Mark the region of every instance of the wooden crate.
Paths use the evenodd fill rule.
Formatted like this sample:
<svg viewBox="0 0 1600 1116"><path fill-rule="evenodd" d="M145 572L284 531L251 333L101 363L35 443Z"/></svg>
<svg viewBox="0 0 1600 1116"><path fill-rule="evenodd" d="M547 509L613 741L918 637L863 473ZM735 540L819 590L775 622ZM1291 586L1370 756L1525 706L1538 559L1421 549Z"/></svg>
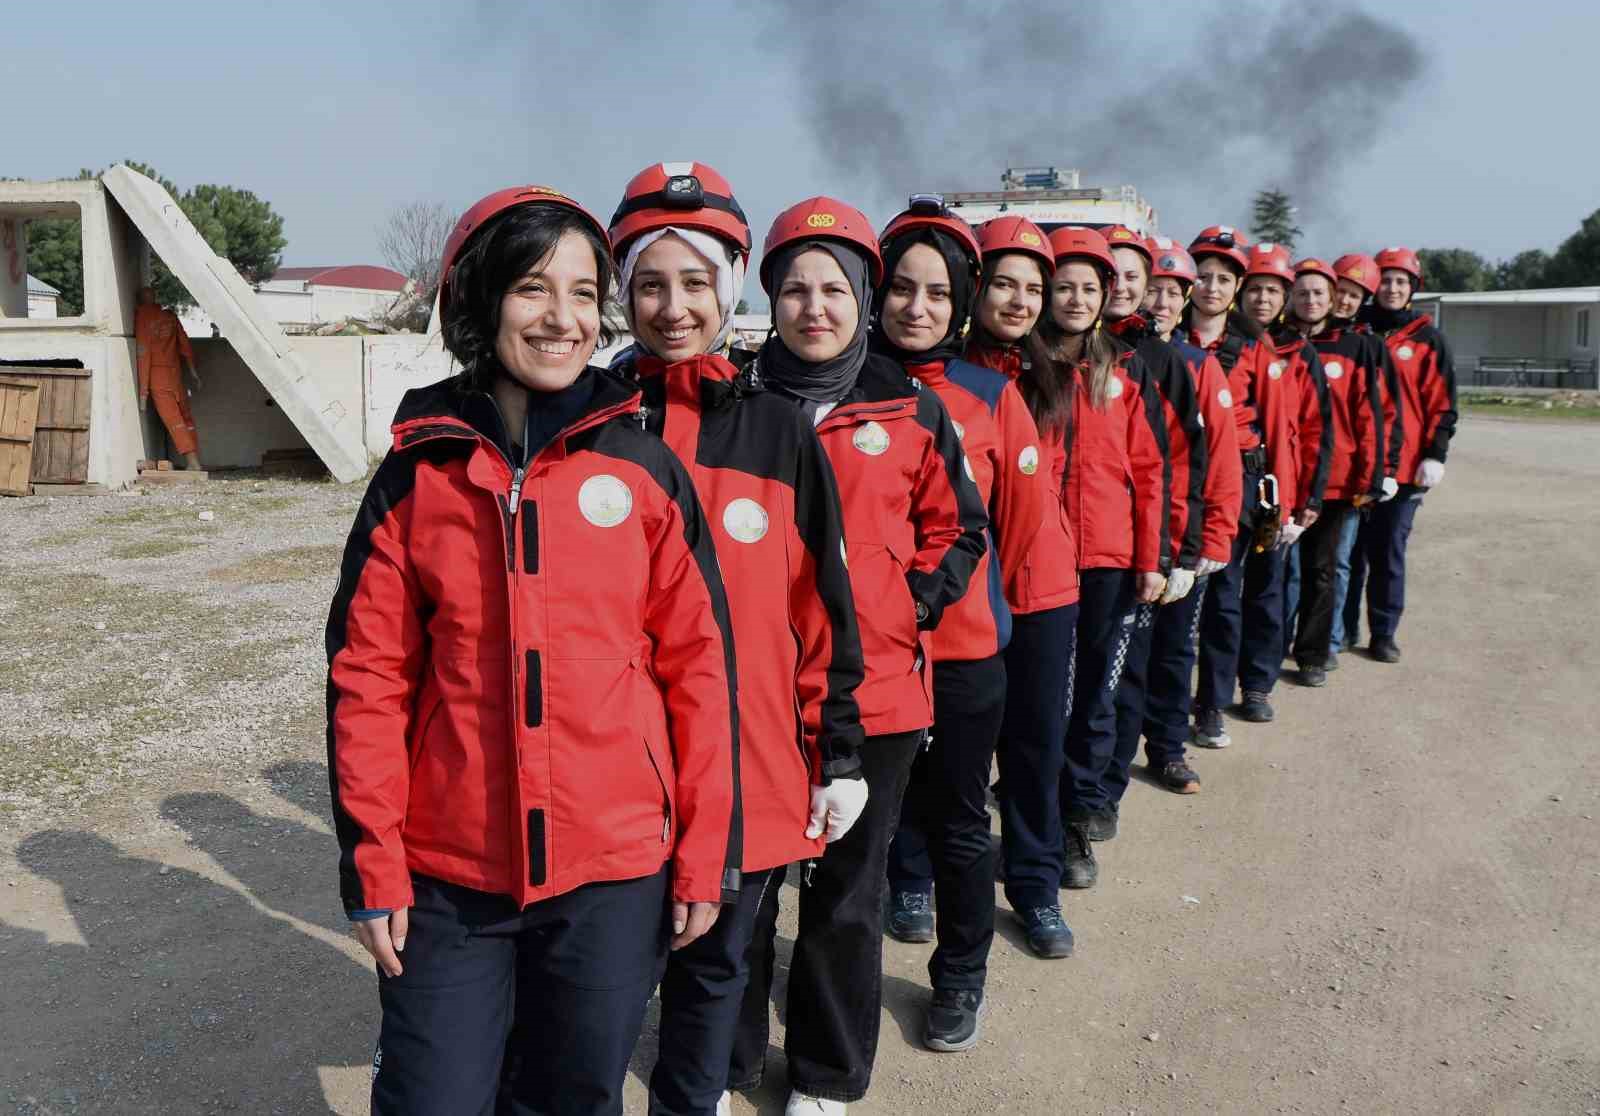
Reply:
<svg viewBox="0 0 1600 1116"><path fill-rule="evenodd" d="M0 375L9 380L34 384L37 388L37 427L34 437L31 481L58 484L80 484L87 481L89 453L89 429L91 398L91 370L81 368L19 365L0 367Z"/></svg>
<svg viewBox="0 0 1600 1116"><path fill-rule="evenodd" d="M17 380L0 379L0 495L25 496L31 493L31 474L40 391L37 383Z"/></svg>

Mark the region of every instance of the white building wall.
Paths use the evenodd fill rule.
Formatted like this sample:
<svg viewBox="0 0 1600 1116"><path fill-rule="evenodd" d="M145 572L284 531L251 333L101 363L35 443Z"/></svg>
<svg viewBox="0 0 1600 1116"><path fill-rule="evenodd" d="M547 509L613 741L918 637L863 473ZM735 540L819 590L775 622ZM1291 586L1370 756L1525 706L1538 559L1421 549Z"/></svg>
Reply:
<svg viewBox="0 0 1600 1116"><path fill-rule="evenodd" d="M58 301L57 296L44 294L30 293L28 297L28 309L27 316L31 319L53 319L58 317Z"/></svg>
<svg viewBox="0 0 1600 1116"><path fill-rule="evenodd" d="M455 371L453 359L444 351L440 335L436 334L378 335L363 337L365 357L365 425L367 450L370 460L380 460L392 445L390 426L399 403L406 390L444 380Z"/></svg>
<svg viewBox="0 0 1600 1116"><path fill-rule="evenodd" d="M310 288L312 321L318 323L337 322L351 317L370 319L382 317L395 300L398 292L381 291L359 288L314 285Z"/></svg>

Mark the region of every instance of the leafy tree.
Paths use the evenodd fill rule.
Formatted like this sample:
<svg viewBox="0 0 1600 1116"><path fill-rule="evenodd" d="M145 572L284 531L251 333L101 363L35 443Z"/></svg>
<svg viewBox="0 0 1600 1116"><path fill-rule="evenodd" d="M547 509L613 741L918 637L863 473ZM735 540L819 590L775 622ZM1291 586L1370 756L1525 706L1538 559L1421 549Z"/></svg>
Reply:
<svg viewBox="0 0 1600 1116"><path fill-rule="evenodd" d="M740 299L736 304L735 313L740 315L750 313L748 300Z"/></svg>
<svg viewBox="0 0 1600 1116"><path fill-rule="evenodd" d="M1297 210L1286 192L1275 189L1263 189L1256 194L1253 203L1252 235L1259 241L1284 245L1293 254L1299 236L1303 233L1302 229L1293 223Z"/></svg>
<svg viewBox="0 0 1600 1116"><path fill-rule="evenodd" d="M1511 259L1502 261L1496 265L1492 282L1492 290L1517 290L1534 289L1547 285L1545 278L1550 265L1551 256L1542 249L1530 249L1519 253Z"/></svg>
<svg viewBox="0 0 1600 1116"><path fill-rule="evenodd" d="M444 247L456 221L455 215L442 204L418 201L408 204L392 212L378 231L379 249L386 263L413 282L409 291L396 300L388 315L391 327L419 332L426 329L431 315L432 305L438 292Z"/></svg>
<svg viewBox="0 0 1600 1116"><path fill-rule="evenodd" d="M1484 257L1468 249L1450 248L1446 249L1420 249L1418 255L1424 274L1427 290L1431 292L1463 292L1488 290L1494 276L1490 265Z"/></svg>
<svg viewBox="0 0 1600 1116"><path fill-rule="evenodd" d="M1577 286L1600 285L1600 209L1584 219L1578 230L1564 241L1550 260L1543 282L1549 286Z"/></svg>

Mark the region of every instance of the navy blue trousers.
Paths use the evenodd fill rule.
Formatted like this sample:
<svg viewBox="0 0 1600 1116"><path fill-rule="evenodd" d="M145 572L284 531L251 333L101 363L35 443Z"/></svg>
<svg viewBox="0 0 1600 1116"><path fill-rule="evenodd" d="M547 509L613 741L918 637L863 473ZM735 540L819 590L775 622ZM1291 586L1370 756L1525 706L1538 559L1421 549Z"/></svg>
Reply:
<svg viewBox="0 0 1600 1116"><path fill-rule="evenodd" d="M1135 625L1134 572L1123 569L1087 569L1080 572L1080 595L1074 675L1074 697L1066 738L1066 762L1060 784L1062 819L1066 823L1082 822L1113 807L1104 783L1106 772L1113 761L1117 737L1116 699Z"/></svg>
<svg viewBox="0 0 1600 1116"><path fill-rule="evenodd" d="M1405 569L1407 545L1425 490L1403 485L1394 500L1373 505L1362 523L1351 559L1350 580L1343 611L1345 646L1355 647L1360 626L1363 579L1367 596L1367 617L1373 637L1393 639L1398 631L1405 601Z"/></svg>
<svg viewBox="0 0 1600 1116"><path fill-rule="evenodd" d="M1199 579L1184 599L1164 606L1145 606L1151 619L1147 628L1137 621L1122 685L1118 695L1118 740L1115 761L1108 773L1108 793L1114 802L1120 802L1128 784L1130 770L1142 732L1148 762L1157 767L1184 759L1190 704L1189 692L1195 663L1198 623L1210 577Z"/></svg>
<svg viewBox="0 0 1600 1116"><path fill-rule="evenodd" d="M1253 552L1252 545L1260 475L1245 471L1239 531L1228 566L1212 575L1202 606L1198 645L1198 673L1194 703L1196 710L1225 708L1233 702L1236 681L1244 691L1270 693L1280 673L1283 654L1283 560L1281 551Z"/></svg>
<svg viewBox="0 0 1600 1116"><path fill-rule="evenodd" d="M1038 612L1014 615L1012 639L1005 653L1007 690L997 756L1000 779L999 803L1006 898L1014 910L1023 911L1059 902L1059 889L1064 868L1062 823L1059 787L1065 760L1065 743L1068 721L1073 705L1073 672L1079 607L1077 603Z"/></svg>
<svg viewBox="0 0 1600 1116"><path fill-rule="evenodd" d="M1331 651L1333 620L1336 602L1336 568L1340 553L1340 539L1356 510L1349 502L1329 501L1324 504L1317 521L1306 530L1299 542L1303 575L1299 618L1293 650L1295 659L1303 666L1322 666Z"/></svg>
<svg viewBox="0 0 1600 1116"><path fill-rule="evenodd" d="M668 871L639 879L589 885L519 910L512 899L418 876L414 878L414 900L400 977L378 976L382 1021L371 1098L373 1116L428 1116L446 1112L474 1116L621 1114L623 1081L668 944Z"/></svg>

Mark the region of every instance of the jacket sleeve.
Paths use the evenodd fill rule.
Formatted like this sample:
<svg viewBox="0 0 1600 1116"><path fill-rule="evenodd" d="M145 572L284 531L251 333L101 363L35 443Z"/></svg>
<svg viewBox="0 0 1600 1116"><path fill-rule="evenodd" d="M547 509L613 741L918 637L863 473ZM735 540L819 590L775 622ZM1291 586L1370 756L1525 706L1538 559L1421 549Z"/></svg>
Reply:
<svg viewBox="0 0 1600 1116"><path fill-rule="evenodd" d="M990 507L992 521L991 534L995 540L1003 585L1013 585L1041 528L1049 496L1047 468L1037 427L1019 391L1013 382L1002 389L995 411L998 440Z"/></svg>
<svg viewBox="0 0 1600 1116"><path fill-rule="evenodd" d="M1198 395L1193 380L1178 353L1169 348L1163 391L1175 425L1186 445L1184 476L1173 476L1172 499L1185 501L1187 508L1184 538L1172 541L1175 548L1174 564L1193 570L1201 556L1205 508L1205 486L1209 453ZM1169 460L1177 457L1176 445L1169 445Z"/></svg>
<svg viewBox="0 0 1600 1116"><path fill-rule="evenodd" d="M799 650L796 684L805 742L813 781L824 786L833 778L858 776L863 735L855 692L864 677L864 663L845 553L842 512L835 477L811 423L798 409L791 409L797 426L798 453L794 486L796 537L792 542L789 614Z"/></svg>
<svg viewBox="0 0 1600 1116"><path fill-rule="evenodd" d="M187 361L191 367L195 367L195 358L191 342L180 320L176 314L171 314L175 330L176 348L182 359Z"/></svg>
<svg viewBox="0 0 1600 1116"><path fill-rule="evenodd" d="M672 859L672 899L681 902L733 901L738 893L743 854L739 783L739 737L734 650L727 601L710 532L688 474L663 443L655 472L667 496L649 542L651 567L643 627L653 646L652 670L663 696L673 753L674 805L678 825Z"/></svg>
<svg viewBox="0 0 1600 1116"><path fill-rule="evenodd" d="M360 506L346 544L325 633L327 657L327 747L332 813L338 845L341 900L346 911L408 908L414 899L402 836L409 793L408 747L425 650L424 619L427 605L410 556L415 460L390 454L376 472Z"/></svg>
<svg viewBox="0 0 1600 1116"><path fill-rule="evenodd" d="M1258 342L1250 346L1250 374L1257 407L1257 418L1260 425L1267 454L1268 471L1276 477L1284 521L1291 516L1292 494L1298 492L1298 465L1294 452L1291 412L1297 395L1290 376L1282 374L1275 378L1266 371L1274 355L1268 345Z"/></svg>
<svg viewBox="0 0 1600 1116"><path fill-rule="evenodd" d="M1305 383L1308 390L1302 393L1300 424L1301 435L1300 460L1302 501L1297 505L1298 510L1321 508L1334 453L1335 427L1333 420L1331 394L1316 349L1308 340L1301 345L1301 358L1305 364Z"/></svg>
<svg viewBox="0 0 1600 1116"><path fill-rule="evenodd" d="M911 492L911 509L917 549L906 578L913 598L927 608L928 617L917 625L923 630L936 629L945 608L961 599L987 546L985 539L988 517L975 485L966 474L963 449L945 408L933 391L920 391L917 396L917 423L929 434Z"/></svg>
<svg viewBox="0 0 1600 1116"><path fill-rule="evenodd" d="M1398 478L1402 451L1408 434L1405 426L1404 407L1398 370L1387 346L1380 337L1369 336L1369 347L1380 369L1380 382L1383 392L1381 399L1385 418L1384 443L1385 475ZM1410 432L1409 436L1416 437L1418 432Z"/></svg>
<svg viewBox="0 0 1600 1116"><path fill-rule="evenodd" d="M1435 328L1432 334L1432 358L1423 364L1419 388L1423 417L1423 430L1418 432L1423 456L1444 463L1457 427L1457 385L1452 352L1444 335Z"/></svg>
<svg viewBox="0 0 1600 1116"><path fill-rule="evenodd" d="M1125 366L1138 388L1138 398L1129 404L1127 444L1133 484L1134 524L1134 568L1137 573L1162 572L1171 569L1172 553L1170 543L1170 467L1162 402L1149 371L1142 361L1135 357Z"/></svg>
<svg viewBox="0 0 1600 1116"><path fill-rule="evenodd" d="M1207 440L1207 465L1204 495L1205 506L1201 556L1225 563L1230 559L1234 540L1237 534L1243 487L1242 468L1235 421L1230 404L1224 404L1222 393L1229 386L1220 365L1213 356L1206 354L1201 365L1197 391L1204 415Z"/></svg>
<svg viewBox="0 0 1600 1116"><path fill-rule="evenodd" d="M1381 493L1383 480L1388 466L1385 451L1385 437L1386 415L1382 396L1384 392L1381 367L1368 351L1358 357L1359 365L1352 370L1353 381L1346 400L1352 411L1350 416L1355 444L1351 476L1356 483L1362 483L1361 478L1367 478L1367 492L1376 499Z"/></svg>

